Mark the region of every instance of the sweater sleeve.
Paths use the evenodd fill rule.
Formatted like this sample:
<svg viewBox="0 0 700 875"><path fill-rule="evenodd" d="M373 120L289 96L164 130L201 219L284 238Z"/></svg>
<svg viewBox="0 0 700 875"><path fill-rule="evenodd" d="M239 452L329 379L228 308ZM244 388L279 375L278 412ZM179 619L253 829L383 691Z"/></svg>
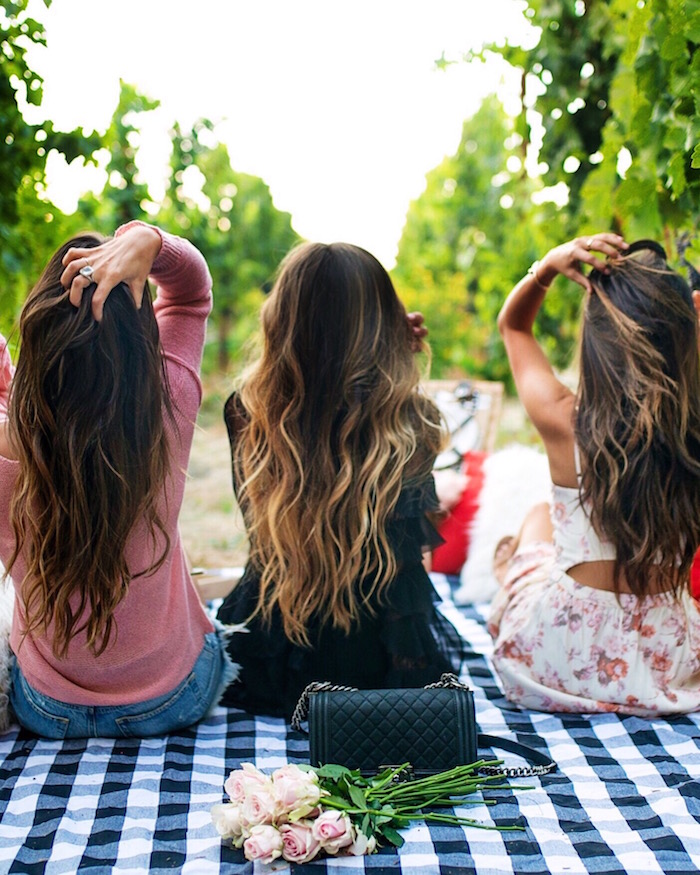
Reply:
<svg viewBox="0 0 700 875"><path fill-rule="evenodd" d="M152 267L151 276L158 286L154 306L162 347L165 354L198 374L204 345L207 318L212 308L212 280L205 260L201 253L186 240L149 225L160 234L162 243L160 251ZM131 222L118 228L115 237L125 233L133 226L146 223Z"/></svg>
<svg viewBox="0 0 700 875"><path fill-rule="evenodd" d="M0 421L5 421L8 417L9 395L11 383L14 375L15 369L12 363L6 339L0 334Z"/></svg>

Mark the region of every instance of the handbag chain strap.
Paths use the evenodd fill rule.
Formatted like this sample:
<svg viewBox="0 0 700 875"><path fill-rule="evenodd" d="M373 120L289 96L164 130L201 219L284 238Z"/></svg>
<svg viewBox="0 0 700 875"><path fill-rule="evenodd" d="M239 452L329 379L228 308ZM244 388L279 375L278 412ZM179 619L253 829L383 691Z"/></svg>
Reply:
<svg viewBox="0 0 700 875"><path fill-rule="evenodd" d="M550 762L541 764L521 767L483 766L478 769L478 773L484 775L497 775L507 777L526 777L546 775L556 768L556 764L551 760ZM479 734L480 746L500 746L522 756L526 751L525 747L517 742L511 742L491 736ZM460 681L456 675L449 673L444 673L438 682L427 685L424 689L441 688L446 688L470 691L469 687ZM535 752L529 751L530 755Z"/></svg>
<svg viewBox="0 0 700 875"><path fill-rule="evenodd" d="M470 687L460 681L456 675L452 673L443 673L439 681L426 685L423 689L433 689L438 688L457 689L471 692Z"/></svg>
<svg viewBox="0 0 700 875"><path fill-rule="evenodd" d="M501 776L509 778L514 777L524 777L541 776L546 775L556 769L556 763L551 761L546 764L518 767L490 766L483 766L478 769L479 774L486 776L493 775ZM503 745L503 741L498 739L500 747Z"/></svg>
<svg viewBox="0 0 700 875"><path fill-rule="evenodd" d="M341 691L350 692L355 691L359 688L329 683L331 682L311 682L303 691L294 709L291 720L291 727L297 731L303 731L302 724L308 716L310 695L320 692L336 692Z"/></svg>

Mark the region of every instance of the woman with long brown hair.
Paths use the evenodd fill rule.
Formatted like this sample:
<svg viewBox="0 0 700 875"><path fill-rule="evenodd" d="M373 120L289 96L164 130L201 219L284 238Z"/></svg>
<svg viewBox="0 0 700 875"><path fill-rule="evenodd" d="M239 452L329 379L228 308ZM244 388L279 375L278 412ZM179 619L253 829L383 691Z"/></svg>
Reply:
<svg viewBox="0 0 700 875"><path fill-rule="evenodd" d="M533 508L517 540L504 544L496 558L504 581L493 605L490 630L495 639L494 662L510 699L520 705L549 711L613 711L643 715L691 712L700 708L700 607L689 590L690 568L700 540L700 371L696 306L700 298L667 263L663 248L652 240L627 244L617 234L603 233L554 247L511 292L498 318L519 396L544 442L553 482L553 505ZM586 290L582 327L578 391L572 392L558 379L533 335L534 319L557 273L573 279ZM581 263L594 268L587 277L581 271Z"/></svg>
<svg viewBox="0 0 700 875"><path fill-rule="evenodd" d="M9 701L21 725L47 737L140 736L160 734L189 725L204 716L232 675L223 641L204 612L187 570L177 524L201 387L198 374L211 298L211 279L202 255L186 241L138 222L124 226L108 241L88 234L70 240L55 253L23 307L20 320L20 351L14 379L6 348L1 392L4 403L9 395L9 416L0 422L0 557L14 582L16 593L11 645L16 657ZM159 285L153 304L147 282L150 274Z"/></svg>
<svg viewBox="0 0 700 875"><path fill-rule="evenodd" d="M226 693L224 702L250 711L289 716L302 690L310 681L326 681L364 688L421 685L456 667L459 636L434 606L436 596L422 564L422 550L438 543L425 514L438 508L430 469L444 439L437 409L419 389L419 370L414 356L415 339L425 333L418 319L408 317L383 266L365 250L346 244L306 244L294 249L282 264L276 283L261 312L263 350L227 403L225 415L232 447L233 478L250 538L250 558L243 578L226 599L217 616L226 623L247 622L249 632L230 642L231 657L242 666L240 678Z"/></svg>

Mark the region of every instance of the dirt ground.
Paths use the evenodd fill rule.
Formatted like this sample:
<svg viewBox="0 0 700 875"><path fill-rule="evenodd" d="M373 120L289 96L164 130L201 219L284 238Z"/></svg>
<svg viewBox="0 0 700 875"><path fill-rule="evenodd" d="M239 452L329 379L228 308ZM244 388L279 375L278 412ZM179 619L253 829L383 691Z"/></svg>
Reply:
<svg viewBox="0 0 700 875"><path fill-rule="evenodd" d="M196 566L213 567L239 566L244 564L247 551L247 540L241 515L234 497L231 476L231 460L228 438L223 421L218 422L207 414L196 430L190 462L180 523L181 533L192 564Z"/></svg>
<svg viewBox="0 0 700 875"><path fill-rule="evenodd" d="M222 403L220 393L216 391L205 396L205 403L195 434L181 518L181 533L193 565L213 568L244 565L247 551L247 540L241 515L233 494L229 445L226 430L221 417ZM532 443L534 433L521 408L517 399L506 399L502 409L496 447L502 447L514 441Z"/></svg>

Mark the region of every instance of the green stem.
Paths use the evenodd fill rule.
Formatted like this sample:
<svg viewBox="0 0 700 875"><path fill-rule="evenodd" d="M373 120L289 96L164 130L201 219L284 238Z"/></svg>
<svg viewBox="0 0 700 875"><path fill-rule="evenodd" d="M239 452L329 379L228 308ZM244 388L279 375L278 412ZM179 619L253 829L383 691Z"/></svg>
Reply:
<svg viewBox="0 0 700 875"><path fill-rule="evenodd" d="M465 818L454 816L434 814L425 815L425 820L448 823L455 825L465 825L488 830L509 831L523 831L525 828L517 825L507 826L501 826L483 823L469 818Z"/></svg>

